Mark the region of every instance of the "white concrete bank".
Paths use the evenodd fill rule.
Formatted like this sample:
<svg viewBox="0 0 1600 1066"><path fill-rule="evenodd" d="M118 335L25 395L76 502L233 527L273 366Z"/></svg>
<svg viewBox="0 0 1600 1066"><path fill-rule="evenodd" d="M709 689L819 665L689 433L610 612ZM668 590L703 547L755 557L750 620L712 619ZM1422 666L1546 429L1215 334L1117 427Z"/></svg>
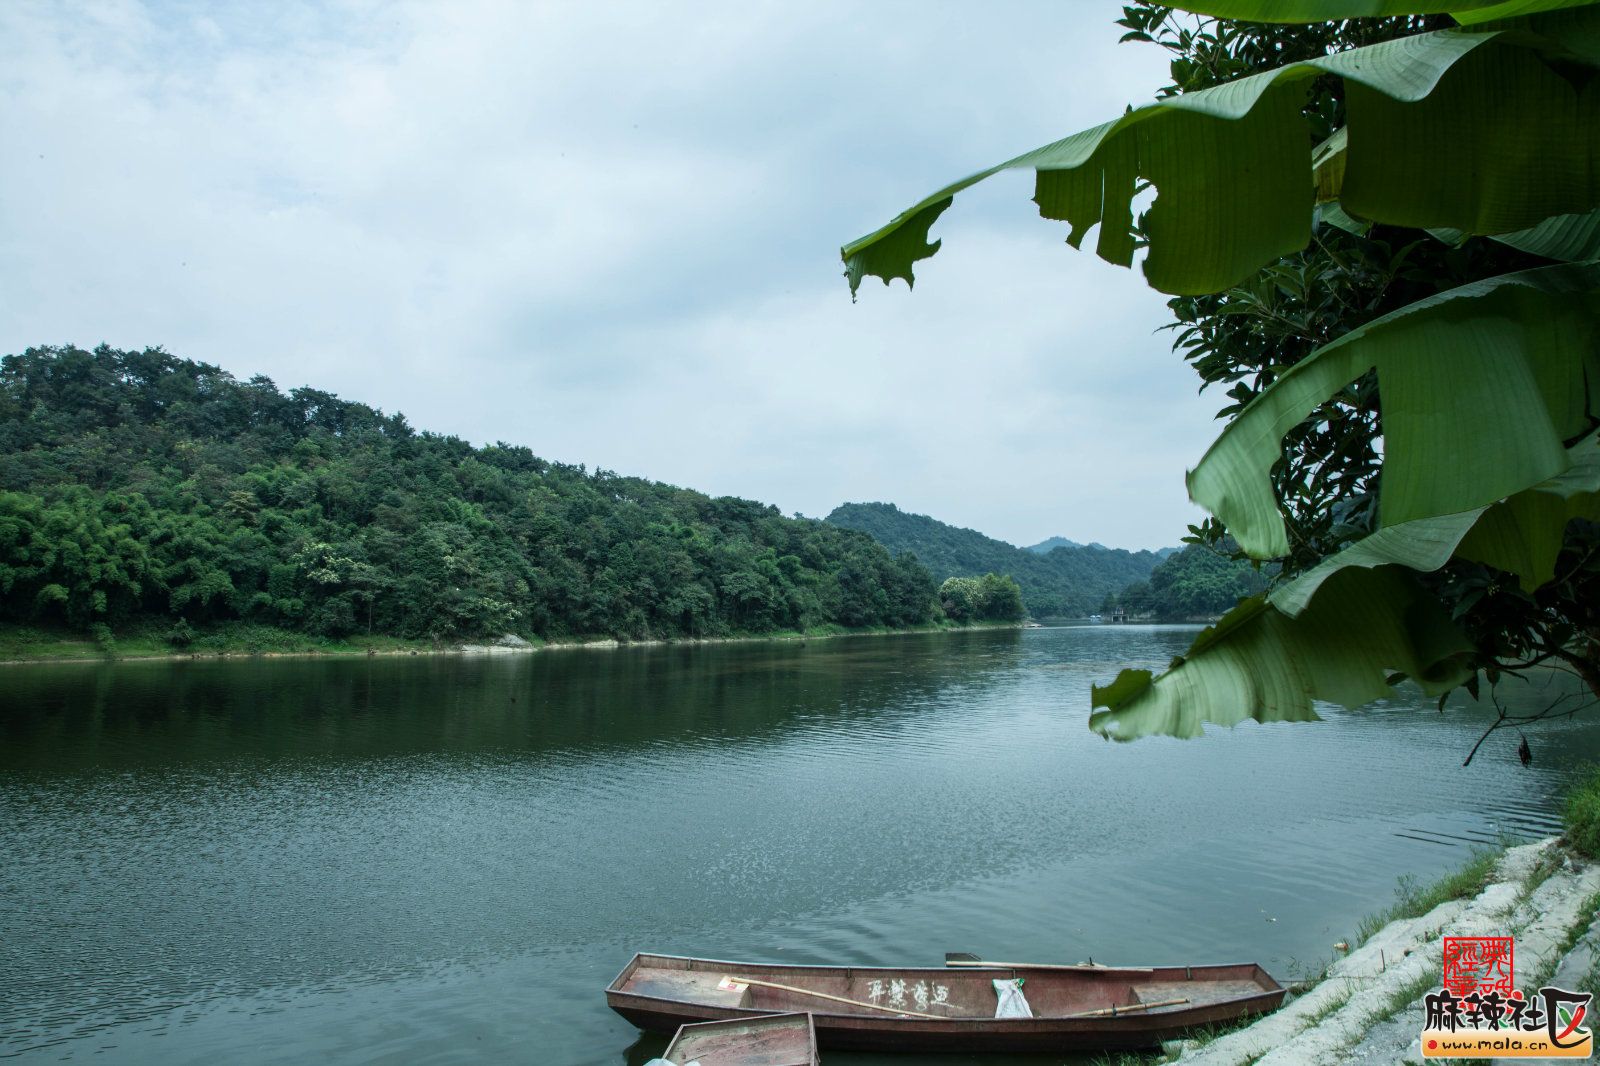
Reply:
<svg viewBox="0 0 1600 1066"><path fill-rule="evenodd" d="M1422 917L1391 923L1330 969L1327 978L1277 1012L1253 1024L1201 1046L1187 1043L1177 1061L1185 1066L1331 1066L1355 1062L1380 1063L1421 1062L1419 1040L1422 1017L1420 985L1437 986L1441 965L1439 939L1444 935L1515 935L1518 984L1555 971L1560 953L1576 932L1596 918L1590 907L1600 888L1600 864L1572 858L1552 839L1509 849L1497 865L1493 882L1473 899L1447 902ZM1568 958L1568 971L1586 963L1594 947L1581 941ZM1554 862L1560 865L1540 884L1536 877Z"/></svg>

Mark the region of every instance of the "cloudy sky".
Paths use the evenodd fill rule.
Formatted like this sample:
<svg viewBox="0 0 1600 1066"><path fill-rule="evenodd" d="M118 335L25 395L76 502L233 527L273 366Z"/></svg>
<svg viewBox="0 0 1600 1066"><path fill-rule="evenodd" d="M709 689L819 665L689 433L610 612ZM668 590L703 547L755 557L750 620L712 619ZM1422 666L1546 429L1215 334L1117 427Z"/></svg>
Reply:
<svg viewBox="0 0 1600 1066"><path fill-rule="evenodd" d="M1198 513L1184 498L1182 475L1209 443L1222 397L1196 396L1196 378L1168 349L1163 301L1132 274L1066 248L1063 227L1036 218L1029 175L1005 175L964 195L934 230L945 250L922 265L916 293L871 281L851 305L837 250L949 179L1113 116L1160 85L1165 63L1149 46L1117 45L1116 3L646 3L33 4L6 0L0 25L0 352L42 344L152 346L292 387L309 384L406 415L420 428L528 445L538 454L824 515L840 501L885 500L1024 545L1055 534L1135 548L1174 543Z"/></svg>

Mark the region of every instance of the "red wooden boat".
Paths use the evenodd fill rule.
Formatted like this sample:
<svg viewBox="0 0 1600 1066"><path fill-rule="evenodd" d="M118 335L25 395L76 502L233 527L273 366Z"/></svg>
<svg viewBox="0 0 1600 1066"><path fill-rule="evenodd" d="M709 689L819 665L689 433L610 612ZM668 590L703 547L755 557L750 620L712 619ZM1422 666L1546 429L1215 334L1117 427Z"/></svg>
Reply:
<svg viewBox="0 0 1600 1066"><path fill-rule="evenodd" d="M1235 1021L1279 1007L1286 990L1255 963L1143 968L1018 966L978 969L844 967L756 964L638 953L606 989L608 1005L640 1029L669 1032L686 1023L756 1017L764 1014L811 1011L819 1044L825 1049L942 1052L1044 1053L1153 1047L1197 1027ZM995 980L1020 978L1032 1017L997 1018Z"/></svg>
<svg viewBox="0 0 1600 1066"><path fill-rule="evenodd" d="M682 1026L663 1056L670 1062L678 1064L697 1062L702 1066L819 1066L815 1032L810 1014L795 1013L766 1015L725 1021L695 1023Z"/></svg>

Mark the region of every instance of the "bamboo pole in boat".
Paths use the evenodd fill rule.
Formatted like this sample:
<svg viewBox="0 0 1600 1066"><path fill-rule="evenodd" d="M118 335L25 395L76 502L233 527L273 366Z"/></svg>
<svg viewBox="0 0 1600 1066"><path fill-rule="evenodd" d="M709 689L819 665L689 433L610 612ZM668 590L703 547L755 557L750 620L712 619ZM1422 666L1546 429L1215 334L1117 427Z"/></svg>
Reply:
<svg viewBox="0 0 1600 1066"><path fill-rule="evenodd" d="M1072 972L1102 973L1108 970L1137 973L1151 973L1154 969L1147 967L1125 967L1090 964L1066 965L987 961L966 953L946 953L946 966L950 968L962 968L1029 969Z"/></svg>
<svg viewBox="0 0 1600 1066"><path fill-rule="evenodd" d="M784 991L897 1015L904 1015L933 1020L950 1020L942 1017L910 1010L883 1006L802 988L738 976L732 976L727 979L737 982Z"/></svg>
<svg viewBox="0 0 1600 1066"><path fill-rule="evenodd" d="M1066 1016L1070 1018L1082 1018L1104 1016L1109 1015L1114 1016L1131 1012L1148 1010L1156 1008L1186 1004L1191 1001L1186 998L1178 998L1169 1000L1110 1007Z"/></svg>

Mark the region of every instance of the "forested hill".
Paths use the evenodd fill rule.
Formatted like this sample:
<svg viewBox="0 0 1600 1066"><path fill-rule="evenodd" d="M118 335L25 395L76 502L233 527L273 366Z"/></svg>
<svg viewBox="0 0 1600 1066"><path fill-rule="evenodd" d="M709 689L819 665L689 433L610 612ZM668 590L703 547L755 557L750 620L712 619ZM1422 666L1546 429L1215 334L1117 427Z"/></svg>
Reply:
<svg viewBox="0 0 1600 1066"><path fill-rule="evenodd" d="M1214 619L1229 611L1241 598L1265 591L1274 568L1259 569L1247 560L1231 558L1236 544L1229 537L1212 550L1211 546L1192 544L1162 560L1146 580L1135 582L1105 604L1107 612L1122 607L1132 618L1151 618L1163 621Z"/></svg>
<svg viewBox="0 0 1600 1066"><path fill-rule="evenodd" d="M1058 547L1072 548L1085 547L1081 543L1058 536L1052 536L1044 541L1031 545L1025 546L1025 550L1040 554L1046 553ZM1096 542L1088 546L1105 547Z"/></svg>
<svg viewBox="0 0 1600 1066"><path fill-rule="evenodd" d="M825 520L831 524L866 532L895 554L910 552L940 580L952 576L973 576L991 572L1010 574L1020 584L1026 609L1035 617L1082 616L1098 610L1108 595L1119 593L1130 584L1147 579L1161 558L1157 553L1090 546L1058 547L1043 553L1017 547L971 530L948 525L927 516L907 513L888 503L847 503L835 509Z"/></svg>
<svg viewBox="0 0 1600 1066"><path fill-rule="evenodd" d="M869 536L818 521L784 518L772 507L539 459L524 446L483 446L413 429L405 419L307 387L282 393L264 376L241 382L219 368L155 351L94 350L42 348L3 358L0 378L0 623L62 626L103 635L129 628L172 634L174 644L212 626L252 624L332 637L369 633L444 640L483 635L668 637L925 623L937 617L936 582L913 558L895 559Z"/></svg>

